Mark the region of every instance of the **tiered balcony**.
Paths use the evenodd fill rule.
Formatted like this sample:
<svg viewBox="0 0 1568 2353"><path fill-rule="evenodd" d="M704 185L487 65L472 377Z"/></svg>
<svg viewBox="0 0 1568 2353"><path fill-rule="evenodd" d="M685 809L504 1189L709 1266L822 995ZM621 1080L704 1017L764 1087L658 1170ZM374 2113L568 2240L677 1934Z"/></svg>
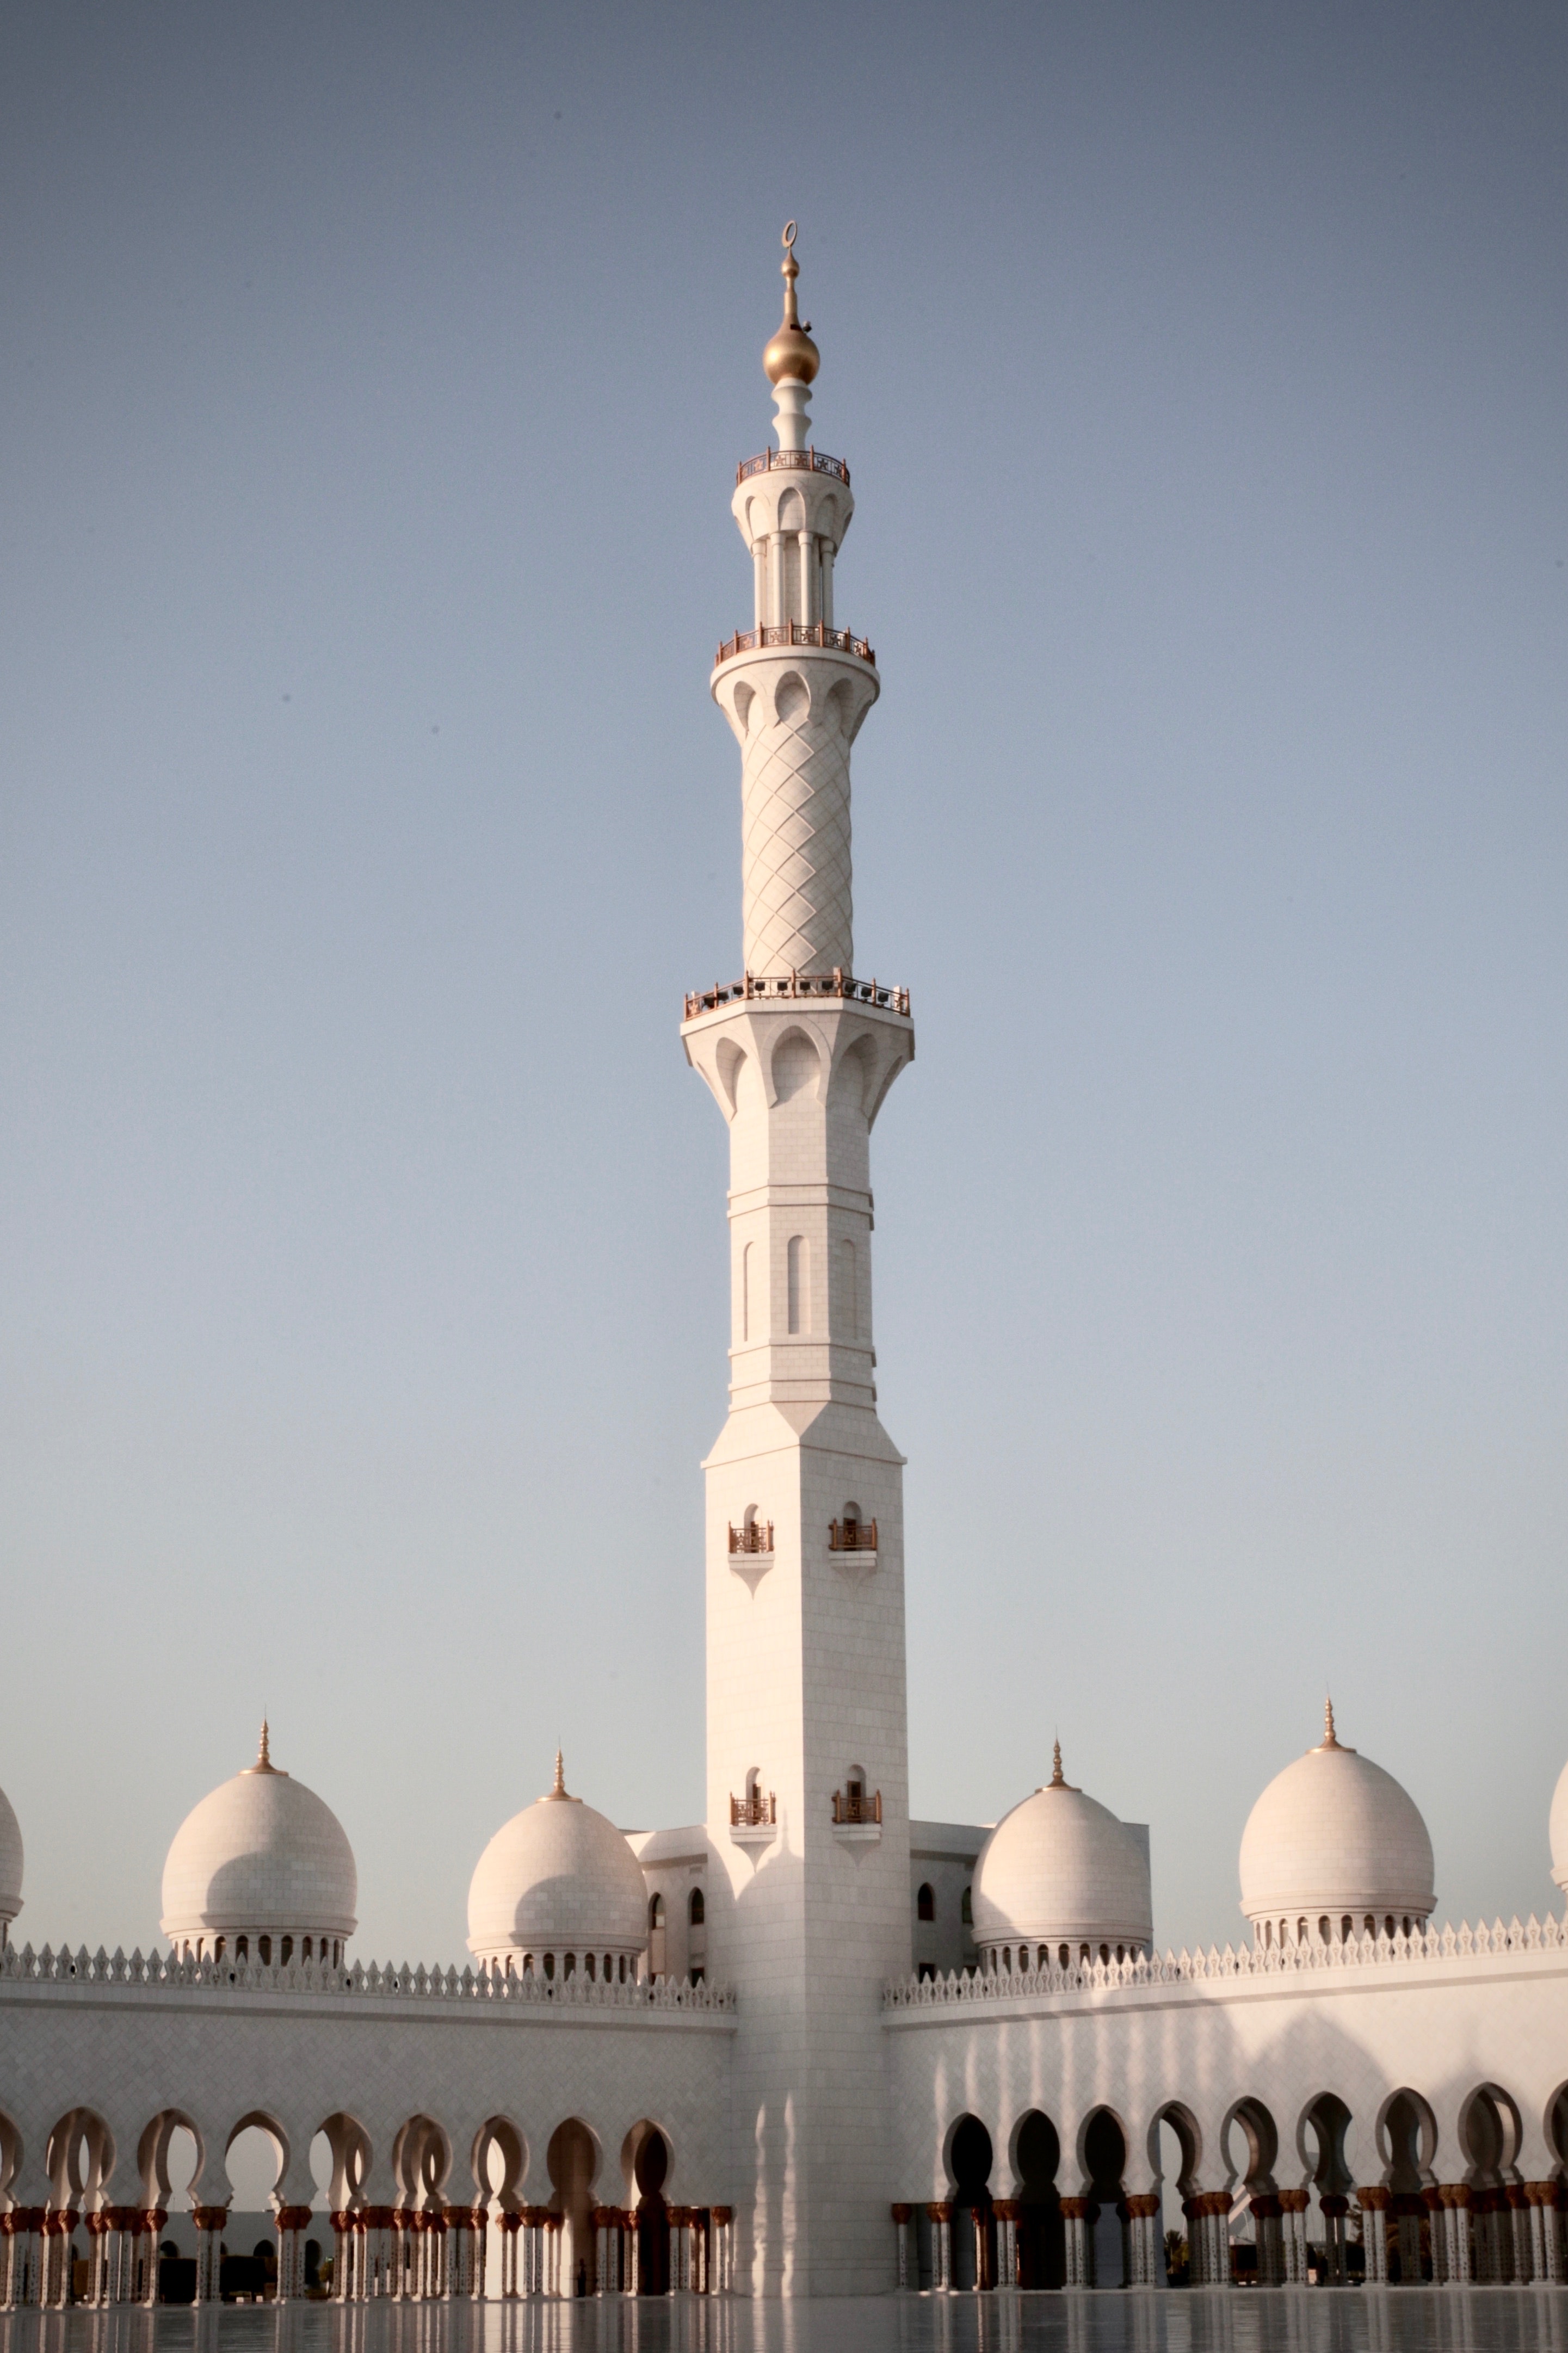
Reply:
<svg viewBox="0 0 1568 2353"><path fill-rule="evenodd" d="M852 654L875 668L875 652L868 640L855 636L850 630L836 628L823 622L812 623L788 621L737 633L731 639L721 643L716 652L715 668L740 653L777 647L812 648Z"/></svg>
<svg viewBox="0 0 1568 2353"><path fill-rule="evenodd" d="M849 487L849 470L845 461L816 451L813 447L801 450L768 450L739 463L737 468L736 485L757 475L776 470L814 472L829 476Z"/></svg>
<svg viewBox="0 0 1568 2353"><path fill-rule="evenodd" d="M846 1791L834 1791L832 1802L834 1825L837 1827L880 1826L882 1821L882 1802L880 1791L869 1792L852 1781Z"/></svg>
<svg viewBox="0 0 1568 2353"><path fill-rule="evenodd" d="M716 984L708 991L686 992L684 1018L689 1020L732 1003L786 999L827 998L872 1006L909 1018L911 1010L909 989L856 978L837 968L825 973L791 973L770 976L747 974L732 984Z"/></svg>
<svg viewBox="0 0 1568 2353"><path fill-rule="evenodd" d="M878 1546L878 1529L876 1520L863 1521L850 1518L841 1522L835 1520L829 1523L829 1550L834 1553L876 1553Z"/></svg>
<svg viewBox="0 0 1568 2353"><path fill-rule="evenodd" d="M774 1549L773 1523L750 1522L739 1527L732 1524L729 1525L729 1550L731 1556L772 1554Z"/></svg>

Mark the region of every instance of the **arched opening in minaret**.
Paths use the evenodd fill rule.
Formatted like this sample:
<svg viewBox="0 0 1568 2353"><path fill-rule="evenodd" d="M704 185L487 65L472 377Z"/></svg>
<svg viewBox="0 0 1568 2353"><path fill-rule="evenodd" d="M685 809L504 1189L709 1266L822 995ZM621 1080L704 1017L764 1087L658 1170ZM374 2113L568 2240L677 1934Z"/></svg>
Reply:
<svg viewBox="0 0 1568 2353"><path fill-rule="evenodd" d="M757 1244L749 1242L744 1246L742 1256L741 1303L741 1338L743 1343L761 1335L760 1302L757 1290L759 1257Z"/></svg>
<svg viewBox="0 0 1568 2353"><path fill-rule="evenodd" d="M861 1333L858 1255L855 1240L843 1237L838 1245L839 1272L838 1322L844 1338L853 1340L858 1338Z"/></svg>
<svg viewBox="0 0 1568 2353"><path fill-rule="evenodd" d="M949 2141L948 2168L953 2185L952 2199L952 2285L957 2289L991 2288L995 2283L995 2229L990 2179L994 2156L992 2138L983 2122L968 2114L955 2125Z"/></svg>
<svg viewBox="0 0 1568 2353"><path fill-rule="evenodd" d="M809 1334L811 1327L810 1306L810 1247L808 1239L799 1235L789 1238L786 1257L787 1284L787 1330L793 1335Z"/></svg>
<svg viewBox="0 0 1568 2353"><path fill-rule="evenodd" d="M1058 2179L1060 2158L1060 2138L1048 2115L1034 2109L1024 2116L1014 2136L1013 2172L1018 2185L1017 2253L1018 2286L1032 2289L1061 2288L1066 2279L1065 2232Z"/></svg>
<svg viewBox="0 0 1568 2353"><path fill-rule="evenodd" d="M662 1894L656 1893L649 1901L648 1915L649 1939L648 1955L649 1976L656 1978L667 1974L667 1934L665 1900Z"/></svg>

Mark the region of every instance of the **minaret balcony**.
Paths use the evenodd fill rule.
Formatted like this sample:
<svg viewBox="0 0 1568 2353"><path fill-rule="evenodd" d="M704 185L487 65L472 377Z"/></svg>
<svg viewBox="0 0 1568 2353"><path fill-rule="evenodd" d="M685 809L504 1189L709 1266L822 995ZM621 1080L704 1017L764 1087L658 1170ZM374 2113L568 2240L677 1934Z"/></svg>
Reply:
<svg viewBox="0 0 1568 2353"><path fill-rule="evenodd" d="M856 978L837 968L826 973L794 972L779 975L745 974L741 980L703 991L684 994L684 1018L688 1021L737 1002L812 998L829 998L871 1006L908 1018L911 1013L909 989Z"/></svg>
<svg viewBox="0 0 1568 2353"><path fill-rule="evenodd" d="M848 466L842 459L816 452L813 446L801 449L770 449L739 463L736 477L737 488L744 480L767 472L784 470L807 471L830 476L848 487L850 479Z"/></svg>
<svg viewBox="0 0 1568 2353"><path fill-rule="evenodd" d="M729 1524L729 1550L731 1555L773 1555L774 1548L773 1523L750 1522L740 1526Z"/></svg>
<svg viewBox="0 0 1568 2353"><path fill-rule="evenodd" d="M876 1518L867 1521L847 1519L842 1522L836 1519L829 1523L829 1550L834 1553L876 1554L878 1547L878 1531Z"/></svg>
<svg viewBox="0 0 1568 2353"><path fill-rule="evenodd" d="M730 1832L732 1842L752 1853L753 1859L777 1838L776 1799L773 1793L750 1788L742 1797L731 1795Z"/></svg>
<svg viewBox="0 0 1568 2353"><path fill-rule="evenodd" d="M790 620L739 633L719 646L715 659L715 669L739 654L773 648L813 648L853 655L875 669L876 654L868 640L822 622L807 623Z"/></svg>
<svg viewBox="0 0 1568 2353"><path fill-rule="evenodd" d="M832 1799L834 1827L880 1826L882 1821L882 1800L880 1791L868 1792L853 1781L846 1791L835 1790Z"/></svg>

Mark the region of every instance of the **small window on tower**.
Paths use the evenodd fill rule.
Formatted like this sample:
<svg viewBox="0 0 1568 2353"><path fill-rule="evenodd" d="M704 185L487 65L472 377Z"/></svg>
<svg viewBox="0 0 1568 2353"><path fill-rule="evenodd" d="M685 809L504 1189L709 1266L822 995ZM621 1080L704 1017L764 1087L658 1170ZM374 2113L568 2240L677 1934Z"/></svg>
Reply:
<svg viewBox="0 0 1568 2353"><path fill-rule="evenodd" d="M973 1926L973 1888L966 1886L963 1892L961 1907L961 1916L963 1924L966 1926Z"/></svg>
<svg viewBox="0 0 1568 2353"><path fill-rule="evenodd" d="M695 1927L705 1925L705 1898L701 1889L693 1889L689 1903L689 1926Z"/></svg>
<svg viewBox="0 0 1568 2353"><path fill-rule="evenodd" d="M935 1918L935 1905L934 1890L928 1882L921 1885L917 1896L917 1919L922 1923L933 1923Z"/></svg>

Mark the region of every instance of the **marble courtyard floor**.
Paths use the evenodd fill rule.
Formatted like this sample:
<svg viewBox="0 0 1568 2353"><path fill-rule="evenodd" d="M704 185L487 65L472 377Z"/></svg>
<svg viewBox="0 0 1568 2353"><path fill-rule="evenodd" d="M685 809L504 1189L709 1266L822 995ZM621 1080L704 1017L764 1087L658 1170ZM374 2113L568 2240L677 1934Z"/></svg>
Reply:
<svg viewBox="0 0 1568 2353"><path fill-rule="evenodd" d="M242 2307L135 2309L0 2314L0 2353L1568 2353L1568 2289L1532 2288L1175 2291L1161 2294L964 2295L756 2304L736 2300L654 2299L521 2305Z"/></svg>

